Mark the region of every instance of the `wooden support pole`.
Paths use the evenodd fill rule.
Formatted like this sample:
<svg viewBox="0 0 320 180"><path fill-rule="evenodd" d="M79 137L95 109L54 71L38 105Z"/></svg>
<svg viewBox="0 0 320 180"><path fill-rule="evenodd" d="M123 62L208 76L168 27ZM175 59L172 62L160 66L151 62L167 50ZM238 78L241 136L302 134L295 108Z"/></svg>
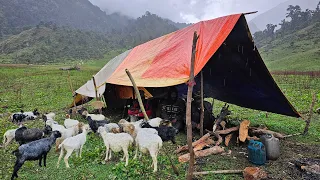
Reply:
<svg viewBox="0 0 320 180"><path fill-rule="evenodd" d="M190 155L190 159L189 164L187 175L187 180L192 180L193 173L194 167L194 153L192 145L192 133L191 114L191 104L192 94L194 83L194 68L196 51L196 47L197 41L199 37L197 34L196 30L194 33L193 40L192 48L191 61L190 72L190 76L188 84L187 100L186 115L187 135L187 142Z"/></svg>
<svg viewBox="0 0 320 180"><path fill-rule="evenodd" d="M76 107L75 98L74 97L75 93L73 89L72 82L71 83L70 73L68 69L68 79L70 87L70 89L72 93L73 98L74 100L73 101L74 107Z"/></svg>
<svg viewBox="0 0 320 180"><path fill-rule="evenodd" d="M307 135L309 128L311 120L313 114L313 110L316 100L316 95L317 94L313 93L312 101L310 106L309 115L306 121L306 124L303 135Z"/></svg>
<svg viewBox="0 0 320 180"><path fill-rule="evenodd" d="M210 171L198 172L194 172L194 175L200 175L215 174L238 174L243 173L243 170L219 170L215 171Z"/></svg>
<svg viewBox="0 0 320 180"><path fill-rule="evenodd" d="M203 71L201 71L201 91L200 89L201 93L201 107L200 122L200 136L203 136L203 128L204 112L204 101L203 103L204 99L204 94L203 90L204 92L203 85Z"/></svg>
<svg viewBox="0 0 320 180"><path fill-rule="evenodd" d="M144 108L144 107L141 96L140 95L139 91L131 74L128 69L125 69L126 72L132 84L135 91L136 96L138 100L140 108L144 116L145 120L149 121L149 119Z"/></svg>
<svg viewBox="0 0 320 180"><path fill-rule="evenodd" d="M98 92L96 91L98 91L95 80L94 75L92 78L94 86L95 92L96 100L100 100L98 98Z"/></svg>

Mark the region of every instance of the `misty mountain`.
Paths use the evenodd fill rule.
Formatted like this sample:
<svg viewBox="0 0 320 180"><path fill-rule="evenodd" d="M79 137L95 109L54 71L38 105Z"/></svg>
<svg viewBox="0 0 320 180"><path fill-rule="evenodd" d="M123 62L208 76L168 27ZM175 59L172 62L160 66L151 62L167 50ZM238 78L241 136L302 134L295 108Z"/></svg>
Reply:
<svg viewBox="0 0 320 180"><path fill-rule="evenodd" d="M319 0L289 0L285 2L284 2L273 8L257 16L249 22L249 27L252 27L251 32L253 33L257 31L254 27L255 24L257 28L261 30L265 29L267 24L274 24L278 25L281 21L285 17L287 12L286 9L287 9L289 5L299 5L302 9L303 10L307 9L311 9L313 10L316 6L318 4Z"/></svg>
<svg viewBox="0 0 320 180"><path fill-rule="evenodd" d="M108 33L116 31L120 31L135 22L136 20L120 14L118 13L107 14L108 10L103 11L98 7L94 5L88 0L13 0L0 0L0 31L5 34L11 34L7 31L12 31L12 29L19 31L27 26L35 26L41 22L51 22L60 26L68 26L77 29ZM180 28L182 24L171 22L167 22L168 26L174 25L178 28Z"/></svg>

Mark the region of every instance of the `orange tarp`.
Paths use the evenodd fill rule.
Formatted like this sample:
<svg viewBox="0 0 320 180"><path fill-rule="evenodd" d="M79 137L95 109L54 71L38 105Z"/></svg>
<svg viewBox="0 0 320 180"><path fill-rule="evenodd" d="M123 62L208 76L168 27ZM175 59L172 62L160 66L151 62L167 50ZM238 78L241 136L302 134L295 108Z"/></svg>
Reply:
<svg viewBox="0 0 320 180"><path fill-rule="evenodd" d="M197 45L197 50L195 64L195 74L198 74L211 57L225 40L234 27L241 15L242 14L236 14L207 21L203 21L193 25L145 43L136 47L125 57L120 65L116 69L108 79L104 80L108 83L120 85L131 86L131 84L124 70L128 69L134 78L137 86L144 87L161 87L179 84L186 82L188 79L190 71L190 65L192 41L194 31L197 31L199 38Z"/></svg>

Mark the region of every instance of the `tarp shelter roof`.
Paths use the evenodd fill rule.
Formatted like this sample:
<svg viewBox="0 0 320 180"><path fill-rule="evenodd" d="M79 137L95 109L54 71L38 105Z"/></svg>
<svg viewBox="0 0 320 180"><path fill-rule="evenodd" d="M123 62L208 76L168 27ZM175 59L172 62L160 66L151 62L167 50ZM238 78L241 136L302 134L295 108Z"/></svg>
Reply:
<svg viewBox="0 0 320 180"><path fill-rule="evenodd" d="M248 78L248 86L244 85L240 92L227 95L220 92L226 90L224 87L215 90L213 96L217 99L231 103L254 109L264 110L281 114L298 117L300 116L282 93L274 81L255 47L244 16L243 14L235 14L206 21L202 21L192 25L137 46L119 55L111 60L94 76L98 89L98 94L103 94L105 90L105 83L127 86L133 86L124 69L128 69L132 75L138 87L166 87L185 83L188 81L190 73L190 64L193 34L196 30L199 36L196 54L194 71L196 76L203 69L210 60L212 66L216 66L217 72L221 72L225 69L231 71L230 67L237 68L238 64L233 64L227 63L237 59L247 66L237 73L249 74L240 76L233 76L233 82L243 82L243 78ZM228 53L235 54L219 64L213 62L219 62L222 51L217 56L217 51L224 47L228 38L233 45L237 45L237 52L231 51ZM86 96L95 97L95 93L92 79L75 91L77 93ZM243 53L245 46L245 52L250 47L250 52L245 59L244 57L237 58L236 53ZM220 77L219 74L215 77L223 78L216 81L223 81L226 87L225 77ZM253 89L255 89L256 94L247 94ZM250 81L252 75L256 75L254 81ZM262 100L268 100L266 105ZM230 94L235 90L229 89ZM235 34L231 39L230 34ZM214 86L214 82L208 83ZM244 103L241 101L246 101L251 103ZM276 109L280 105L280 110ZM248 92L245 92L249 86ZM266 84L260 83L265 81ZM207 83L210 79L206 79Z"/></svg>

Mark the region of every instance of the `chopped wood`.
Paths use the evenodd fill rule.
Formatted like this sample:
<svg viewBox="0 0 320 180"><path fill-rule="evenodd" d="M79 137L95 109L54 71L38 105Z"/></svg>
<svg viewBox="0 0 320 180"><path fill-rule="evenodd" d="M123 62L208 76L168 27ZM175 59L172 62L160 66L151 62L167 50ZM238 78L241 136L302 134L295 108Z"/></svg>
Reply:
<svg viewBox="0 0 320 180"><path fill-rule="evenodd" d="M219 170L215 171L210 171L198 172L194 172L194 175L200 175L215 174L234 174L243 173L243 170Z"/></svg>
<svg viewBox="0 0 320 180"><path fill-rule="evenodd" d="M243 120L240 125L239 132L239 140L242 142L244 142L246 139L248 135L248 131L250 123L250 121L248 120Z"/></svg>
<svg viewBox="0 0 320 180"><path fill-rule="evenodd" d="M206 139L205 141L203 141L200 143L194 146L194 150L193 148L194 152L195 152L203 149L204 147L214 144L214 141L210 138Z"/></svg>
<svg viewBox="0 0 320 180"><path fill-rule="evenodd" d="M246 139L249 141L252 140L259 140L261 139L255 136L251 137L249 136L248 135Z"/></svg>
<svg viewBox="0 0 320 180"><path fill-rule="evenodd" d="M295 133L297 134L284 135L284 138L292 137L295 136L302 135L302 133Z"/></svg>
<svg viewBox="0 0 320 180"><path fill-rule="evenodd" d="M215 133L220 134L228 134L232 132L237 131L239 130L239 126L235 126L237 127L234 127L223 130L216 131Z"/></svg>
<svg viewBox="0 0 320 180"><path fill-rule="evenodd" d="M214 146L214 147L203 150L202 150L195 152L195 158L203 157L208 156L214 154L219 154L224 152L224 148L222 148L219 146ZM179 162L188 162L190 159L190 153L188 153L183 155L182 155L178 157Z"/></svg>
<svg viewBox="0 0 320 180"><path fill-rule="evenodd" d="M224 122L223 120L220 124L220 125L224 131L226 123L225 120Z"/></svg>
<svg viewBox="0 0 320 180"><path fill-rule="evenodd" d="M208 133L203 136L198 140L192 143L192 147L193 147L202 142L206 141L206 138L207 140L210 136L210 134ZM180 152L188 150L188 145L185 145L181 147L176 150L176 153L180 153Z"/></svg>
<svg viewBox="0 0 320 180"><path fill-rule="evenodd" d="M269 130L264 129L260 129L252 127L249 128L252 129L252 133L255 134L271 134L275 137L278 138L283 139L285 136L279 133Z"/></svg>
<svg viewBox="0 0 320 180"><path fill-rule="evenodd" d="M219 135L221 134L215 133L212 134L217 138L218 138L217 143L216 141L216 146L219 146L222 142L223 140L221 136Z"/></svg>
<svg viewBox="0 0 320 180"><path fill-rule="evenodd" d="M244 179L247 180L255 180L266 179L267 177L267 173L261 169L257 167L246 167L243 172Z"/></svg>
<svg viewBox="0 0 320 180"><path fill-rule="evenodd" d="M229 134L225 137L225 146L228 146L233 134L233 133Z"/></svg>

